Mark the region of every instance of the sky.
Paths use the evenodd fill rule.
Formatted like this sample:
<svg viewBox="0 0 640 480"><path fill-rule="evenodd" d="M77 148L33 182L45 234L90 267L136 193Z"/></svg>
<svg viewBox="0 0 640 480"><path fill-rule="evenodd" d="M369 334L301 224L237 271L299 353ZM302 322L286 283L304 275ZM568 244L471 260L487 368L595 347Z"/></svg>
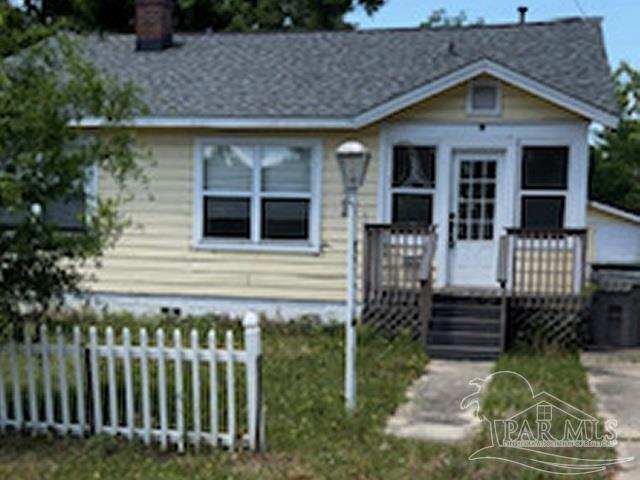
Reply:
<svg viewBox="0 0 640 480"><path fill-rule="evenodd" d="M360 28L415 27L428 18L432 11L444 7L450 15L465 11L470 21L482 17L486 23L497 23L514 22L518 20L517 6L524 5L529 7L527 18L532 21L544 21L560 17L591 16L600 16L604 18L604 33L610 64L614 68L623 60L627 61L635 68L640 68L640 0L387 0L387 4L370 18L361 9L349 15L348 20L358 24Z"/></svg>

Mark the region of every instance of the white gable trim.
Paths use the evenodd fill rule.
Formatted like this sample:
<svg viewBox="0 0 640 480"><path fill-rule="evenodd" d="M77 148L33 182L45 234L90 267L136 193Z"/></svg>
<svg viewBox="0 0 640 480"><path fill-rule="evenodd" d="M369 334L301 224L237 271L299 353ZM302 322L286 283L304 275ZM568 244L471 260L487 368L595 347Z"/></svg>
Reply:
<svg viewBox="0 0 640 480"><path fill-rule="evenodd" d="M479 75L487 74L513 85L573 112L610 127L616 127L619 119L613 115L516 72L489 60L481 60L455 71L428 84L383 104L357 117L355 123L361 126L377 121L402 109L436 95L452 87L470 80Z"/></svg>
<svg viewBox="0 0 640 480"><path fill-rule="evenodd" d="M594 201L589 201L588 206L593 209L612 216L616 217L635 223L640 224L640 216L614 207L600 202Z"/></svg>
<svg viewBox="0 0 640 480"><path fill-rule="evenodd" d="M481 60L455 71L423 86L406 93L352 118L326 117L247 117L240 118L226 117L139 117L132 122L130 126L150 128L185 128L183 127L246 129L254 128L279 129L357 129L383 119L405 108L434 96L450 88L470 80L479 75L487 74L555 104L568 110L609 127L616 128L619 119L614 115L496 63L489 60ZM103 118L93 118L80 119L74 126L87 127L99 127L106 124Z"/></svg>

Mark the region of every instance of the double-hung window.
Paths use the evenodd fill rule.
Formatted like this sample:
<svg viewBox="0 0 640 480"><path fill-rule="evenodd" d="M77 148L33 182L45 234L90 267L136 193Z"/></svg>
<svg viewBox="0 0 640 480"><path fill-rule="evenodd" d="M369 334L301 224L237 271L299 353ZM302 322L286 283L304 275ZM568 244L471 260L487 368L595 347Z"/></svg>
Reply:
<svg viewBox="0 0 640 480"><path fill-rule="evenodd" d="M391 219L393 223L421 223L432 224L433 218L433 204L436 182L436 147L428 146L396 145L393 150L391 188Z"/></svg>
<svg viewBox="0 0 640 480"><path fill-rule="evenodd" d="M196 159L197 184L195 204L196 247L213 248L283 250L317 250L319 246L319 206L320 148L319 143L306 140L294 141L269 140L257 141L237 140L206 140L199 144Z"/></svg>
<svg viewBox="0 0 640 480"><path fill-rule="evenodd" d="M525 146L522 151L521 200L521 227L529 229L559 229L564 227L565 221L565 211L568 181L569 148L565 146Z"/></svg>

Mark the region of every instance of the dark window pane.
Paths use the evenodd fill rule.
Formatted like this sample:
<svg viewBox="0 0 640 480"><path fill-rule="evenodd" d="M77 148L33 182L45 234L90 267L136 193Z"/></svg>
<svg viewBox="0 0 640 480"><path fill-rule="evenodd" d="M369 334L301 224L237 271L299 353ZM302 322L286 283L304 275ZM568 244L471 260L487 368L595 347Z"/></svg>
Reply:
<svg viewBox="0 0 640 480"><path fill-rule="evenodd" d="M250 239L250 200L247 198L237 198L205 197L204 202L204 235L207 237L218 237L241 238Z"/></svg>
<svg viewBox="0 0 640 480"><path fill-rule="evenodd" d="M522 177L522 189L567 189L567 179L568 157L569 149L566 147L524 147L523 152Z"/></svg>
<svg viewBox="0 0 640 480"><path fill-rule="evenodd" d="M432 195L394 194L393 199L393 223L407 223L414 222L432 224Z"/></svg>
<svg viewBox="0 0 640 480"><path fill-rule="evenodd" d="M262 202L262 239L307 240L309 237L309 200L301 199L264 199Z"/></svg>
<svg viewBox="0 0 640 480"><path fill-rule="evenodd" d="M530 229L552 229L563 228L564 222L564 211L565 201L564 197L554 196L550 196L536 197L532 196L528 197L522 197L522 227Z"/></svg>
<svg viewBox="0 0 640 480"><path fill-rule="evenodd" d="M435 188L435 148L431 147L396 146L393 152L393 176L392 183L393 187L426 188Z"/></svg>
<svg viewBox="0 0 640 480"><path fill-rule="evenodd" d="M25 221L27 215L22 212L10 212L8 209L0 207L0 227L15 227Z"/></svg>
<svg viewBox="0 0 640 480"><path fill-rule="evenodd" d="M78 230L84 227L85 203L85 198L81 197L68 201L51 201L46 204L44 211L44 223L51 225L55 225L61 229L66 230Z"/></svg>

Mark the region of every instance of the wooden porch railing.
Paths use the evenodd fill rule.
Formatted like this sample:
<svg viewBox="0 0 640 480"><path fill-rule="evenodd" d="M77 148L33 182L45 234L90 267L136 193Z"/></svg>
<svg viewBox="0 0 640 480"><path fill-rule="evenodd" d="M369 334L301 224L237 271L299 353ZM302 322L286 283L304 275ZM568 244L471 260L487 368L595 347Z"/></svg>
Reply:
<svg viewBox="0 0 640 480"><path fill-rule="evenodd" d="M498 279L506 294L514 304L533 306L544 304L555 304L561 306L579 297L585 285L586 279L586 265L587 233L586 229L533 230L516 228L508 228L500 240L500 252L498 266Z"/></svg>
<svg viewBox="0 0 640 480"><path fill-rule="evenodd" d="M370 224L365 226L363 274L363 296L364 304L363 317L364 321L392 336L403 330L409 330L413 336L426 340L427 331L431 310L433 262L437 241L435 227L424 224Z"/></svg>

